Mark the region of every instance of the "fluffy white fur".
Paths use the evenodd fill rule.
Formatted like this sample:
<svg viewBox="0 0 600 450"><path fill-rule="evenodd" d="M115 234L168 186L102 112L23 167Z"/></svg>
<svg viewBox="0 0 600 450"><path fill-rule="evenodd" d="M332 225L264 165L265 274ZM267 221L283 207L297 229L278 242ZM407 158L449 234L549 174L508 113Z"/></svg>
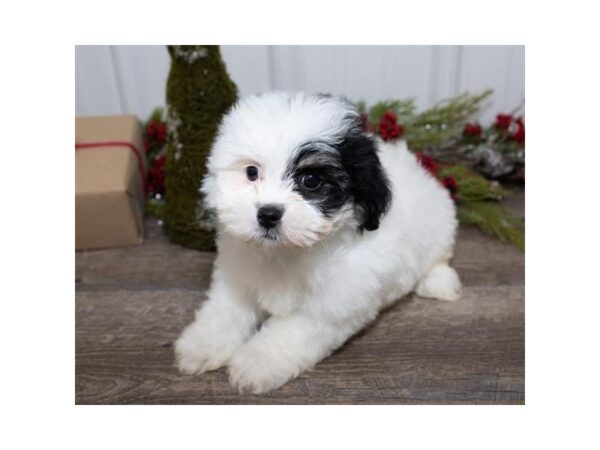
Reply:
<svg viewBox="0 0 600 450"><path fill-rule="evenodd" d="M357 231L357 212L350 201L330 217L326 217L312 204L295 191L293 183L283 175L300 142L317 139L321 142L340 142L349 118L357 117L352 105L340 100L300 94L271 93L248 98L240 103L225 117L208 162L208 174L202 188L209 206L217 211L218 223L218 252L208 299L196 313L195 321L184 330L175 347L178 367L185 374L198 374L227 365L231 383L241 391L261 393L277 388L319 362L376 317L379 311L414 290L421 296L454 301L460 294L460 280L448 263L452 255L456 230L455 207L446 190L422 168L403 142L391 143L377 142L379 158L390 183L392 198L390 209L381 217L379 228L373 231ZM275 202L285 206L277 241L265 239L257 225L257 207ZM247 179L245 169L249 164L259 168L260 178L253 182Z"/></svg>

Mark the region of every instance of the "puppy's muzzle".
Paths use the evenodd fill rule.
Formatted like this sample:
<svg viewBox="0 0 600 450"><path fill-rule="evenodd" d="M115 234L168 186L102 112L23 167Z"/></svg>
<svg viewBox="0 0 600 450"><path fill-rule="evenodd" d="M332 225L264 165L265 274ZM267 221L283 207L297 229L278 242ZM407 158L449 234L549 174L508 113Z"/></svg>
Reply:
<svg viewBox="0 0 600 450"><path fill-rule="evenodd" d="M280 205L274 204L267 204L259 208L257 212L257 219L259 224L266 229L270 229L276 227L279 222L280 222L284 212L284 207Z"/></svg>

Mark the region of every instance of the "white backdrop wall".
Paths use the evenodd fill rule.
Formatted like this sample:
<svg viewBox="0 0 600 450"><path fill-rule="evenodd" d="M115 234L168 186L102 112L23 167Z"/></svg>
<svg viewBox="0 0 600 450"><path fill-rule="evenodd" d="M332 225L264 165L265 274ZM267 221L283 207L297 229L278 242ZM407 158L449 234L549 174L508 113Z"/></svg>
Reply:
<svg viewBox="0 0 600 450"><path fill-rule="evenodd" d="M292 91L301 90L342 94L353 100L365 100L369 103L387 99L414 97L419 108L430 107L442 100L466 91L477 92L489 88L494 89L494 95L480 115L481 122L489 123L498 112L510 112L524 102L524 76L525 50L523 46L222 46L221 50L230 75L243 95L274 89ZM165 86L169 68L169 56L164 46L77 46L75 50L76 62L76 115L136 114L144 120L155 107L165 104Z"/></svg>

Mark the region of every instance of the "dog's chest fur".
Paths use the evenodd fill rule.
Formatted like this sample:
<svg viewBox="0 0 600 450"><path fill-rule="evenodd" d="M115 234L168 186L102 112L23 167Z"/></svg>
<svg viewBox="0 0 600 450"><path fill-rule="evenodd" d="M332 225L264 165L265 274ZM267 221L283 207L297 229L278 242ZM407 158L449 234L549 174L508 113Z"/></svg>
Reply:
<svg viewBox="0 0 600 450"><path fill-rule="evenodd" d="M282 252L277 249L267 252L255 248L251 245L228 242L222 242L220 253L223 257L224 264L237 266L235 270L237 282L242 284L247 292L258 305L262 309L271 315L284 316L300 308L305 302L308 294L311 290L316 265L311 255L304 252Z"/></svg>
<svg viewBox="0 0 600 450"><path fill-rule="evenodd" d="M260 280L260 284L256 286L256 300L260 307L272 315L288 315L298 308L304 303L307 286L306 272L299 270L296 266L300 265L299 261L291 261L280 258L276 258L278 259L271 262L264 263L256 267L260 272L254 280Z"/></svg>

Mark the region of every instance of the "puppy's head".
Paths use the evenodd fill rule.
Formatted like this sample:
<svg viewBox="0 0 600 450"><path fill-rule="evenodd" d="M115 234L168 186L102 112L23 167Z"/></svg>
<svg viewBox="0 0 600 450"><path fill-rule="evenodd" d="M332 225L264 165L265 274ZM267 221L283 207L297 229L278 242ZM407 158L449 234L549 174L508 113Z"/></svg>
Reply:
<svg viewBox="0 0 600 450"><path fill-rule="evenodd" d="M389 206L391 195L388 181L381 166L373 139L363 132L358 112L349 102L335 97L320 95L269 93L241 100L224 118L208 161L208 172L202 188L208 206L215 209L223 232L232 234L243 240L267 246L308 247L332 234L345 224L353 224L359 232L378 229L380 217Z"/></svg>

